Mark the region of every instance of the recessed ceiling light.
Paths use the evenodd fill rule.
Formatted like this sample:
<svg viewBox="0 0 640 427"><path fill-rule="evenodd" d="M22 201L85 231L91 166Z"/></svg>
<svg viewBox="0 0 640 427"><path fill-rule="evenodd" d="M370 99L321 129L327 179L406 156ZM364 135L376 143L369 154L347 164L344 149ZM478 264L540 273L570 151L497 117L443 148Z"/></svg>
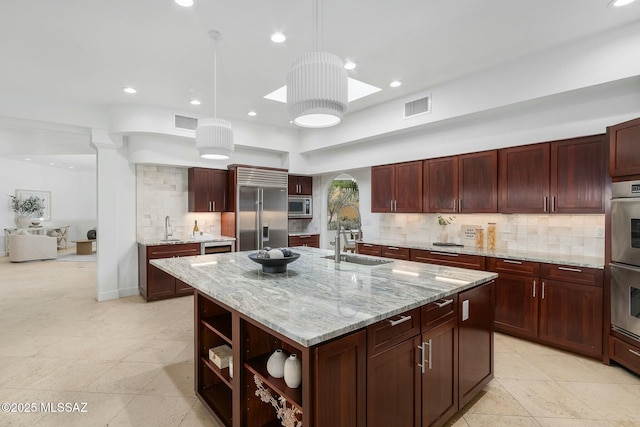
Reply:
<svg viewBox="0 0 640 427"><path fill-rule="evenodd" d="M175 3L181 6L185 7L189 7L193 6L194 2L193 0L175 0Z"/></svg>
<svg viewBox="0 0 640 427"><path fill-rule="evenodd" d="M25 158L26 161L31 161L31 158Z"/></svg>
<svg viewBox="0 0 640 427"><path fill-rule="evenodd" d="M254 111L250 111L247 113L248 115L253 117L257 115L258 114Z"/></svg>
<svg viewBox="0 0 640 427"><path fill-rule="evenodd" d="M617 7L624 6L629 4L635 1L636 0L612 0L609 4L610 6Z"/></svg>
<svg viewBox="0 0 640 427"><path fill-rule="evenodd" d="M128 94L133 94L137 93L137 90L135 88L131 87L125 87L124 86L123 91Z"/></svg>
<svg viewBox="0 0 640 427"><path fill-rule="evenodd" d="M56 164L52 162L51 162L47 163L52 166Z"/></svg>
<svg viewBox="0 0 640 427"><path fill-rule="evenodd" d="M271 35L271 41L275 43L281 43L285 41L286 39L286 34L285 34L281 32L276 32Z"/></svg>
<svg viewBox="0 0 640 427"><path fill-rule="evenodd" d="M190 102L190 104L195 106L200 105L201 105L201 101L200 101L197 99L192 99Z"/></svg>
<svg viewBox="0 0 640 427"><path fill-rule="evenodd" d="M70 166L67 168L71 169L74 169L74 166Z"/></svg>
<svg viewBox="0 0 640 427"><path fill-rule="evenodd" d="M389 86L393 88L395 88L400 86L403 84L400 81L396 80L395 80L391 82Z"/></svg>
<svg viewBox="0 0 640 427"><path fill-rule="evenodd" d="M356 68L356 63L352 61L348 60L347 60L344 65L344 68L347 70L352 70Z"/></svg>

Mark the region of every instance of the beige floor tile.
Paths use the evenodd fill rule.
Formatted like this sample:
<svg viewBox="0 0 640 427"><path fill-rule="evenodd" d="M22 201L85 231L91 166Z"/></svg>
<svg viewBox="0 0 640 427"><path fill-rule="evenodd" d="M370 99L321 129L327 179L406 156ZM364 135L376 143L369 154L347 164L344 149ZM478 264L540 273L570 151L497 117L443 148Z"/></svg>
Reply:
<svg viewBox="0 0 640 427"><path fill-rule="evenodd" d="M141 392L162 370L164 366L158 363L130 362L119 362L108 370L91 383L88 387L89 391L109 393L122 393L126 394L130 393L137 394Z"/></svg>
<svg viewBox="0 0 640 427"><path fill-rule="evenodd" d="M539 427L540 425L534 418L525 416L490 415L480 414L465 414L464 418L469 427Z"/></svg>
<svg viewBox="0 0 640 427"><path fill-rule="evenodd" d="M602 420L569 419L561 418L535 417L536 419L541 426L546 427L598 427L611 426L610 422Z"/></svg>
<svg viewBox="0 0 640 427"><path fill-rule="evenodd" d="M140 346L129 355L123 360L130 361L154 362L169 363L175 359L184 349L191 346L191 341L159 340L149 340L139 345Z"/></svg>
<svg viewBox="0 0 640 427"><path fill-rule="evenodd" d="M588 364L582 363L579 356L566 354L554 355L530 354L525 354L521 356L532 366L543 372L550 378L560 381L571 381L590 382L607 383L612 382L616 376L612 375L620 370L618 368L608 367L603 367L606 369L596 369Z"/></svg>
<svg viewBox="0 0 640 427"><path fill-rule="evenodd" d="M500 383L495 380L484 388L482 397L465 408L465 415L470 414L501 415L530 416L524 407L509 394Z"/></svg>
<svg viewBox="0 0 640 427"><path fill-rule="evenodd" d="M48 413L37 422L36 427L58 427L62 426L69 427L102 426L107 426L109 422L136 396L131 394L79 393L67 393L58 394L53 396L51 403L56 403L53 407L57 407L57 403L70 403L71 411L67 410L54 413ZM78 410L86 410L86 412L78 412ZM64 408L69 408L65 404Z"/></svg>
<svg viewBox="0 0 640 427"><path fill-rule="evenodd" d="M171 427L178 426L182 421L194 403L194 398L189 399L187 398L162 396L138 395L109 422L109 426L149 426L160 427L164 426Z"/></svg>
<svg viewBox="0 0 640 427"><path fill-rule="evenodd" d="M519 379L542 380L547 380L551 379L550 377L530 362L522 355L518 353L510 353L496 352L494 356L495 360L495 377L499 379Z"/></svg>
<svg viewBox="0 0 640 427"><path fill-rule="evenodd" d="M140 346L140 341L136 339L104 338L99 337L66 337L58 339L59 341L47 347L40 352L38 356L44 358L77 359L111 361L118 361L123 360L135 351Z"/></svg>
<svg viewBox="0 0 640 427"><path fill-rule="evenodd" d="M602 417L587 405L554 381L526 380L500 379L499 381L510 394L533 416L540 416L564 418L602 419Z"/></svg>
<svg viewBox="0 0 640 427"><path fill-rule="evenodd" d="M629 420L640 421L640 394L635 394L628 390L625 385L570 382L559 382L559 385L569 391L595 411L603 418L609 420Z"/></svg>
<svg viewBox="0 0 640 427"><path fill-rule="evenodd" d="M225 425L216 417L211 415L197 398L194 403L179 425L179 427L222 427ZM457 426L460 427L467 427L465 426Z"/></svg>
<svg viewBox="0 0 640 427"><path fill-rule="evenodd" d="M9 334L5 333L0 335L0 356L19 357L24 357L26 358L35 356L48 346L57 342L62 338L53 336L41 337L31 336L20 334Z"/></svg>
<svg viewBox="0 0 640 427"><path fill-rule="evenodd" d="M49 374L56 369L60 367L63 362L53 359L43 359L31 358L22 358L18 361L6 366L0 367L0 387L13 388L25 387L34 382Z"/></svg>
<svg viewBox="0 0 640 427"><path fill-rule="evenodd" d="M172 361L172 363L189 362L193 364L195 355L194 352L194 344L192 341L189 346L188 346L179 354Z"/></svg>
<svg viewBox="0 0 640 427"><path fill-rule="evenodd" d="M88 386L99 377L114 366L118 362L110 361L80 360L68 360L70 361L59 362L61 366L28 385L29 388L65 391L89 391Z"/></svg>
<svg viewBox="0 0 640 427"><path fill-rule="evenodd" d="M194 367L192 362L166 365L158 375L142 390L141 394L169 396L195 397L195 392Z"/></svg>

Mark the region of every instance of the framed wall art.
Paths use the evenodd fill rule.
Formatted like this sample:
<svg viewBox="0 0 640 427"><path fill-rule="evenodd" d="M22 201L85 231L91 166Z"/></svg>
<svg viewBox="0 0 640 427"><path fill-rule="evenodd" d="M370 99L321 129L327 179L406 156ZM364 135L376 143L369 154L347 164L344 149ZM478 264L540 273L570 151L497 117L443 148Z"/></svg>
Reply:
<svg viewBox="0 0 640 427"><path fill-rule="evenodd" d="M30 197L36 197L42 201L44 206L39 219L43 221L51 221L51 191L31 190L16 189L16 197L22 200L26 200Z"/></svg>

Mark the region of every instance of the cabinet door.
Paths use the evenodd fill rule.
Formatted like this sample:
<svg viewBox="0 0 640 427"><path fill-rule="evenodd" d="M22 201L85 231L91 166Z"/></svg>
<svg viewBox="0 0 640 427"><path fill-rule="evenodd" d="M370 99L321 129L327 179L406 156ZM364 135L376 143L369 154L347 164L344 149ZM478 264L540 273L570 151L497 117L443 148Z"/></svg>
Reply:
<svg viewBox="0 0 640 427"><path fill-rule="evenodd" d="M602 323L603 319L602 304L602 287L581 285L543 279L541 293L538 336L541 341L589 356L598 357L602 355Z"/></svg>
<svg viewBox="0 0 640 427"><path fill-rule="evenodd" d="M499 277L496 281L495 326L495 330L526 338L531 338L535 339L537 336L538 314L538 295L540 287L538 278L531 277L520 275L500 273Z"/></svg>
<svg viewBox="0 0 640 427"><path fill-rule="evenodd" d="M288 195L298 195L298 177L295 175L288 175Z"/></svg>
<svg viewBox="0 0 640 427"><path fill-rule="evenodd" d="M367 427L367 400L367 364L366 331L362 330L318 347L315 353L315 419L314 425L318 427Z"/></svg>
<svg viewBox="0 0 640 427"><path fill-rule="evenodd" d="M384 166L375 166L371 168L371 212L376 212L383 213L392 211L393 190L395 185L395 169L393 165L386 165Z"/></svg>
<svg viewBox="0 0 640 427"><path fill-rule="evenodd" d="M210 198L209 191L210 193L209 174L208 169L202 168L190 168L188 171L188 208L190 212L209 212L210 208Z"/></svg>
<svg viewBox="0 0 640 427"><path fill-rule="evenodd" d="M382 246L378 245L371 244L365 243L357 243L357 252L360 254L375 256L381 256Z"/></svg>
<svg viewBox="0 0 640 427"><path fill-rule="evenodd" d="M313 186L312 181L312 177L308 176L298 176L298 187L301 195L312 195L312 188Z"/></svg>
<svg viewBox="0 0 640 427"><path fill-rule="evenodd" d="M493 358L494 348L494 310L495 294L494 281L459 293L458 305L459 361L459 408L463 407L494 377L494 362Z"/></svg>
<svg viewBox="0 0 640 427"><path fill-rule="evenodd" d="M422 427L441 426L458 410L458 338L455 318L445 323L427 332L422 335L422 344L425 348L424 374L422 374Z"/></svg>
<svg viewBox="0 0 640 427"><path fill-rule="evenodd" d="M551 182L550 186L551 206L551 211L558 213L580 213L584 214L597 213L604 213L605 203L605 189L607 181L606 158L607 154L605 142L602 135L555 142L551 143ZM640 144L640 139L636 142Z"/></svg>
<svg viewBox="0 0 640 427"><path fill-rule="evenodd" d="M609 138L610 166L610 175L613 177L621 177L633 175L640 175L640 150L637 149L640 145L640 118L612 126L607 129L607 133Z"/></svg>
<svg viewBox="0 0 640 427"><path fill-rule="evenodd" d="M147 300L152 300L171 297L175 296L175 278L171 275L163 271L152 265L148 265L147 276Z"/></svg>
<svg viewBox="0 0 640 427"><path fill-rule="evenodd" d="M186 283L177 279L175 279L175 292L176 296L188 295L193 293L194 288L189 285Z"/></svg>
<svg viewBox="0 0 640 427"><path fill-rule="evenodd" d="M449 157L426 160L423 163L423 212L429 212L448 213L457 211L458 187L458 156Z"/></svg>
<svg viewBox="0 0 640 427"><path fill-rule="evenodd" d="M545 143L503 149L499 150L499 213L540 213L547 212L549 207L550 161L550 151L549 144Z"/></svg>
<svg viewBox="0 0 640 427"><path fill-rule="evenodd" d="M227 191L228 187L228 175L226 170L218 170L212 169L209 173L210 192L210 196L212 203L211 210L215 212L223 212L227 210L227 205L228 195Z"/></svg>
<svg viewBox="0 0 640 427"><path fill-rule="evenodd" d="M463 213L486 213L497 212L497 169L498 163L497 150L467 154L459 156L459 192L458 212Z"/></svg>
<svg viewBox="0 0 640 427"><path fill-rule="evenodd" d="M417 161L413 162L395 164L395 193L394 212L415 213L422 212L423 182L422 175L423 171L422 161Z"/></svg>
<svg viewBox="0 0 640 427"><path fill-rule="evenodd" d="M418 346L420 345L420 337L416 336L399 344L368 359L367 370L367 427L420 427L421 409L421 401L420 397L421 379L420 369L417 365Z"/></svg>

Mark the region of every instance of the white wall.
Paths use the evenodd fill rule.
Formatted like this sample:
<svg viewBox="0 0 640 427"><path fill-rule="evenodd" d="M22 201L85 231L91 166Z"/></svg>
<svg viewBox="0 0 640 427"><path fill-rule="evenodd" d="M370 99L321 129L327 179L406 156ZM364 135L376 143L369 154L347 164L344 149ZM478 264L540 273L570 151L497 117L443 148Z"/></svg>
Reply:
<svg viewBox="0 0 640 427"><path fill-rule="evenodd" d="M86 232L97 225L96 202L96 178L94 172L83 172L32 164L26 161L14 161L0 158L0 192L2 207L0 211L0 223L3 228L15 228L14 213L8 209L9 195L15 195L15 189L23 189L47 191L51 191L51 221L44 222L43 225L69 225L69 241L77 239L86 239ZM4 242L4 229L1 236ZM1 249L4 256L4 244Z"/></svg>

